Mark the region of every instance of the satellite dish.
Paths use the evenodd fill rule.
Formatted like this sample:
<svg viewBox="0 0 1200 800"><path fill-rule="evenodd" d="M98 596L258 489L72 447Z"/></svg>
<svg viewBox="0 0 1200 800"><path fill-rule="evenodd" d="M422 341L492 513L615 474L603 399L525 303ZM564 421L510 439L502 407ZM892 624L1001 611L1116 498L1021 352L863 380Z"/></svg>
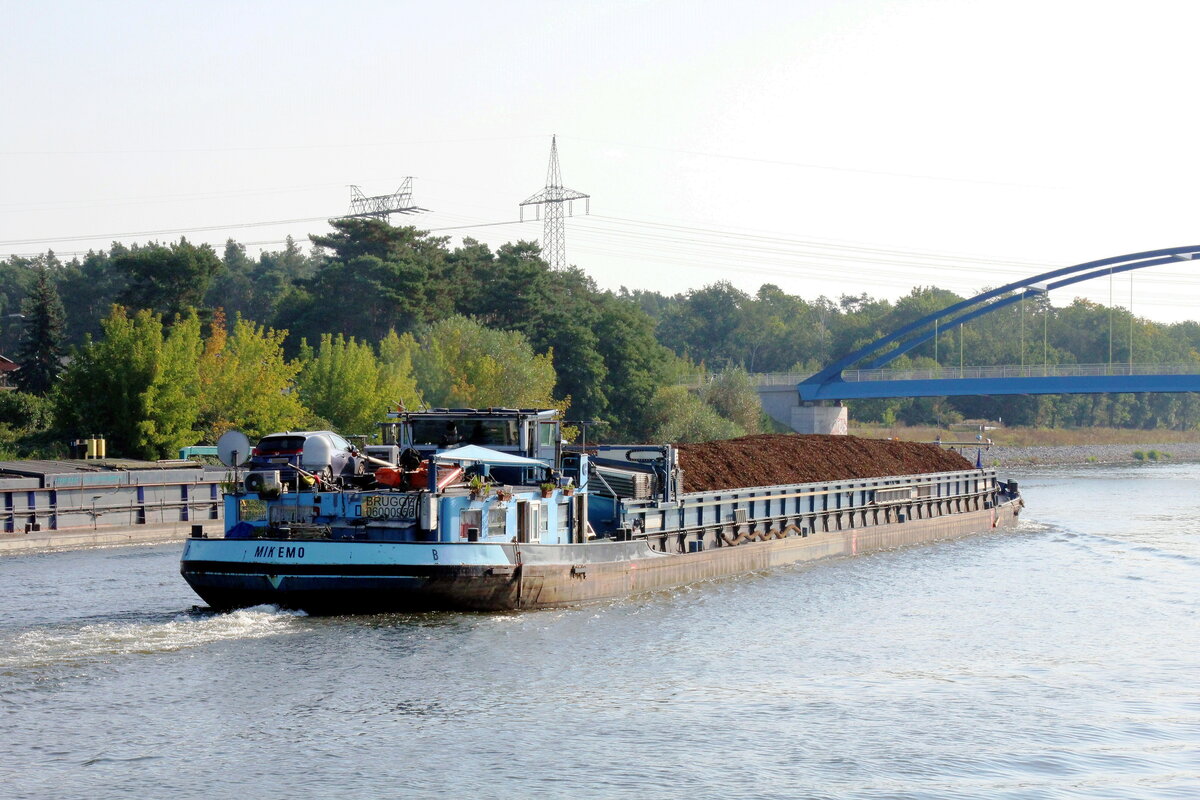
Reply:
<svg viewBox="0 0 1200 800"><path fill-rule="evenodd" d="M217 442L218 457L222 464L231 467L237 467L246 463L251 455L251 449L249 441L244 433L234 430L230 430L222 435Z"/></svg>

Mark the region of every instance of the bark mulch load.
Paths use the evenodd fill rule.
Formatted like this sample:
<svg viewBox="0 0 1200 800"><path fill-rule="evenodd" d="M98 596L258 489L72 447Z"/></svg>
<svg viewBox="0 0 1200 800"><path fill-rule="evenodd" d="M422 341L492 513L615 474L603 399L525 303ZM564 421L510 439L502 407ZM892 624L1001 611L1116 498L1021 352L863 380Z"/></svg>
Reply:
<svg viewBox="0 0 1200 800"><path fill-rule="evenodd" d="M841 436L806 434L763 434L727 440L676 445L679 455L679 464L684 473L684 492L690 492L897 475L921 474L972 469L974 464L959 454L931 444Z"/></svg>

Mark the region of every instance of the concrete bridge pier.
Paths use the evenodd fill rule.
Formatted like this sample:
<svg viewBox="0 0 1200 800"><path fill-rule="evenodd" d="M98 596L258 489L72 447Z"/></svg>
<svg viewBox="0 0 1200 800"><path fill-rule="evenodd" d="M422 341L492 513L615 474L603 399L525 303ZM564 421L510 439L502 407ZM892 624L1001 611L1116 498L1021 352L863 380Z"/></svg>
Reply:
<svg viewBox="0 0 1200 800"><path fill-rule="evenodd" d="M792 408L790 425L793 431L800 433L808 433L842 435L848 435L848 408L838 402L833 405L806 403Z"/></svg>
<svg viewBox="0 0 1200 800"><path fill-rule="evenodd" d="M759 386L758 391L764 411L772 419L798 433L812 433L846 435L848 431L848 409L839 403L831 405L823 403L801 403L794 382L789 385Z"/></svg>

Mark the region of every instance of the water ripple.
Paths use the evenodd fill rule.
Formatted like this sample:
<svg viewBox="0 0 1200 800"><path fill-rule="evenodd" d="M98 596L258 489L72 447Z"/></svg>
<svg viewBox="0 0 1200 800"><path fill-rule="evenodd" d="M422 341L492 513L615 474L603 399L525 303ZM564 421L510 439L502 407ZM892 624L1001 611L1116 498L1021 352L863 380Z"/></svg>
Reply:
<svg viewBox="0 0 1200 800"><path fill-rule="evenodd" d="M795 567L575 608L512 614L398 614L306 619L267 608L220 615L178 614L193 601L177 574L177 547L20 560L4 577L15 601L0 624L0 780L6 798L83 797L110 800L149 793L185 800L226 796L434 797L559 798L832 798L856 800L1108 800L1200 797L1200 604L1197 465L1172 465L1170 470L1091 469L1017 474L1029 502L1018 530ZM1130 480L1137 480L1137 507L1111 510L1128 499Z"/></svg>

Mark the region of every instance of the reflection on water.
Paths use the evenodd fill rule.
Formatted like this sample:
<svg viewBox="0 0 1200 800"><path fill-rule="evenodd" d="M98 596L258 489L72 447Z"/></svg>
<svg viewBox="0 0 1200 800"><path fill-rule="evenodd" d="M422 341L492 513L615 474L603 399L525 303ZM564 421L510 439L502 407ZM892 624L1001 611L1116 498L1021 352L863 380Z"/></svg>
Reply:
<svg viewBox="0 0 1200 800"><path fill-rule="evenodd" d="M1029 504L1019 531L787 569L591 606L513 614L419 614L310 618L265 607L220 615L189 612L196 600L177 574L178 546L85 551L0 560L0 577L7 595L0 623L0 785L14 798L167 796L178 798L299 794L342 798L482 796L495 797L1179 798L1200 796L1200 660L1197 465L1045 469L1018 475Z"/></svg>

